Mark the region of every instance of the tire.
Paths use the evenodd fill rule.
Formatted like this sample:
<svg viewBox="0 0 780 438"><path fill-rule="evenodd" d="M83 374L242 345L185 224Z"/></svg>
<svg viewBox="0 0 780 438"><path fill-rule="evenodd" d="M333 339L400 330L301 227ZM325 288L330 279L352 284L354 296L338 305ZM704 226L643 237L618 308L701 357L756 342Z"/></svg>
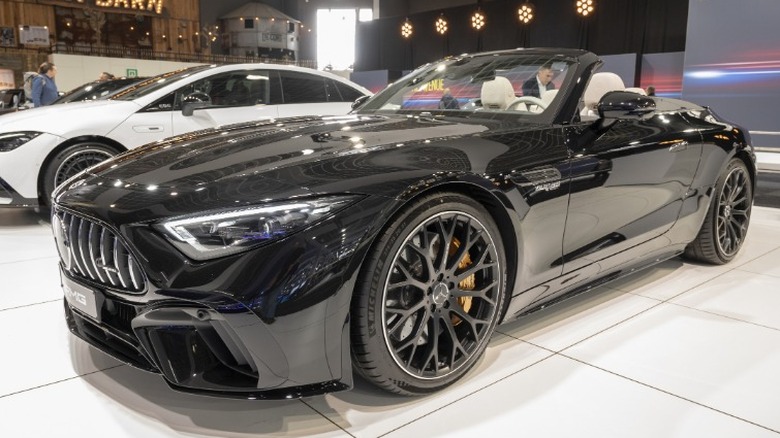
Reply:
<svg viewBox="0 0 780 438"><path fill-rule="evenodd" d="M49 162L42 175L41 188L41 205L45 207L51 205L51 196L55 188L60 184L81 171L116 155L117 151L113 148L100 143L85 142L72 145L58 152Z"/></svg>
<svg viewBox="0 0 780 438"><path fill-rule="evenodd" d="M688 245L685 251L686 257L695 260L718 265L727 263L734 258L744 243L749 224L753 198L752 181L746 165L739 158L732 158L718 179L707 214L700 230L695 240Z"/></svg>
<svg viewBox="0 0 780 438"><path fill-rule="evenodd" d="M505 298L505 253L496 224L484 208L472 199L453 192L424 197L405 208L381 233L363 266L352 303L351 316L352 358L357 372L370 382L388 391L404 395L420 395L437 391L459 380L482 356L503 310Z"/></svg>

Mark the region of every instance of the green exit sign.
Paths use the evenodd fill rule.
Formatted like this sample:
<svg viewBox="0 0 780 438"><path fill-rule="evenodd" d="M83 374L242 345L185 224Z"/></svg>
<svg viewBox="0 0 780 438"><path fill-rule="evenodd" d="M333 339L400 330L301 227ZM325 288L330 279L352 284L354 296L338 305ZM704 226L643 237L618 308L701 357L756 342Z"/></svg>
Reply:
<svg viewBox="0 0 780 438"><path fill-rule="evenodd" d="M135 69L128 68L126 71L126 76L129 77L138 77L138 71L139 70Z"/></svg>

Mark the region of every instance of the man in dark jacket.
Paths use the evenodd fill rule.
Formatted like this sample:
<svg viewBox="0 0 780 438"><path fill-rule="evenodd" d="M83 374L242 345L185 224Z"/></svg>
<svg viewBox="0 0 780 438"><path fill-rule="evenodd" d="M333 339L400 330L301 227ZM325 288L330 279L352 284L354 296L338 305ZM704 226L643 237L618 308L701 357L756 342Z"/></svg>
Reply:
<svg viewBox="0 0 780 438"><path fill-rule="evenodd" d="M555 89L555 85L552 83L553 73L552 66L549 64L545 64L538 69L537 74L524 82L522 86L523 94L525 96L533 96L541 99L540 89L547 90L551 90Z"/></svg>

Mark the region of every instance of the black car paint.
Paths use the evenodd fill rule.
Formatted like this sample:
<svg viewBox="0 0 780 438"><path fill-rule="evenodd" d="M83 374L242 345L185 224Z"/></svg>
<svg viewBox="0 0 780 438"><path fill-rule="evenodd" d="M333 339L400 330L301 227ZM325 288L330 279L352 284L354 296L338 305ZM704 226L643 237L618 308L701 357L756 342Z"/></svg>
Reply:
<svg viewBox="0 0 780 438"><path fill-rule="evenodd" d="M414 198L436 191L457 191L473 197L485 205L499 225L507 252L511 300L505 319L514 318L558 298L679 254L697 234L712 195L713 184L729 157L739 155L754 172L754 159L746 132L719 120L708 109L671 110L625 120L579 120L574 107L567 102L550 120L509 116L492 118L407 115L356 114L346 117L285 119L239 125L190 134L141 147L106 162L61 187L55 195L57 209L72 211L121 234L147 275L147 289L136 296L80 278L70 278L139 314L133 321L119 321L106 306L102 325L90 321L65 305L72 331L111 353L122 357L113 346L117 337L139 355L123 358L143 368L158 370L177 389L243 397L276 398L344 389L353 385L349 352L349 306L362 263L378 233L393 215ZM340 214L277 242L238 254L204 262L189 261L149 226L156 221L190 213L256 204L271 196L276 200L325 194L356 193L364 197ZM181 345L206 321L220 325L245 343L246 353L257 365L256 378L244 371L175 367L191 353L171 347L152 346L147 325L178 327ZM78 327L90 323L96 333L120 332L101 341ZM597 62L587 57L580 74L586 78Z"/></svg>

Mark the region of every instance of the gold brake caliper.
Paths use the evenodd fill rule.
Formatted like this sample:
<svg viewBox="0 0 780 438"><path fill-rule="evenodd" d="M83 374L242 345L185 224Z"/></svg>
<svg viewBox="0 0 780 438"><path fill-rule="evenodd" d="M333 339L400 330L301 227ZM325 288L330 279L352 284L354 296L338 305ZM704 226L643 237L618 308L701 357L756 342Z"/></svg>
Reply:
<svg viewBox="0 0 780 438"><path fill-rule="evenodd" d="M470 275L457 284L461 290L474 290L476 286L475 274ZM457 302L464 311L464 313L468 313L471 308L473 298L471 297L464 296L458 298ZM473 263L471 259L470 254L466 252L458 265L458 269L461 271L469 267ZM450 256L454 255L457 251L460 245L460 241L454 236L448 251ZM463 321L458 316L453 314L451 320L454 326L459 324Z"/></svg>

